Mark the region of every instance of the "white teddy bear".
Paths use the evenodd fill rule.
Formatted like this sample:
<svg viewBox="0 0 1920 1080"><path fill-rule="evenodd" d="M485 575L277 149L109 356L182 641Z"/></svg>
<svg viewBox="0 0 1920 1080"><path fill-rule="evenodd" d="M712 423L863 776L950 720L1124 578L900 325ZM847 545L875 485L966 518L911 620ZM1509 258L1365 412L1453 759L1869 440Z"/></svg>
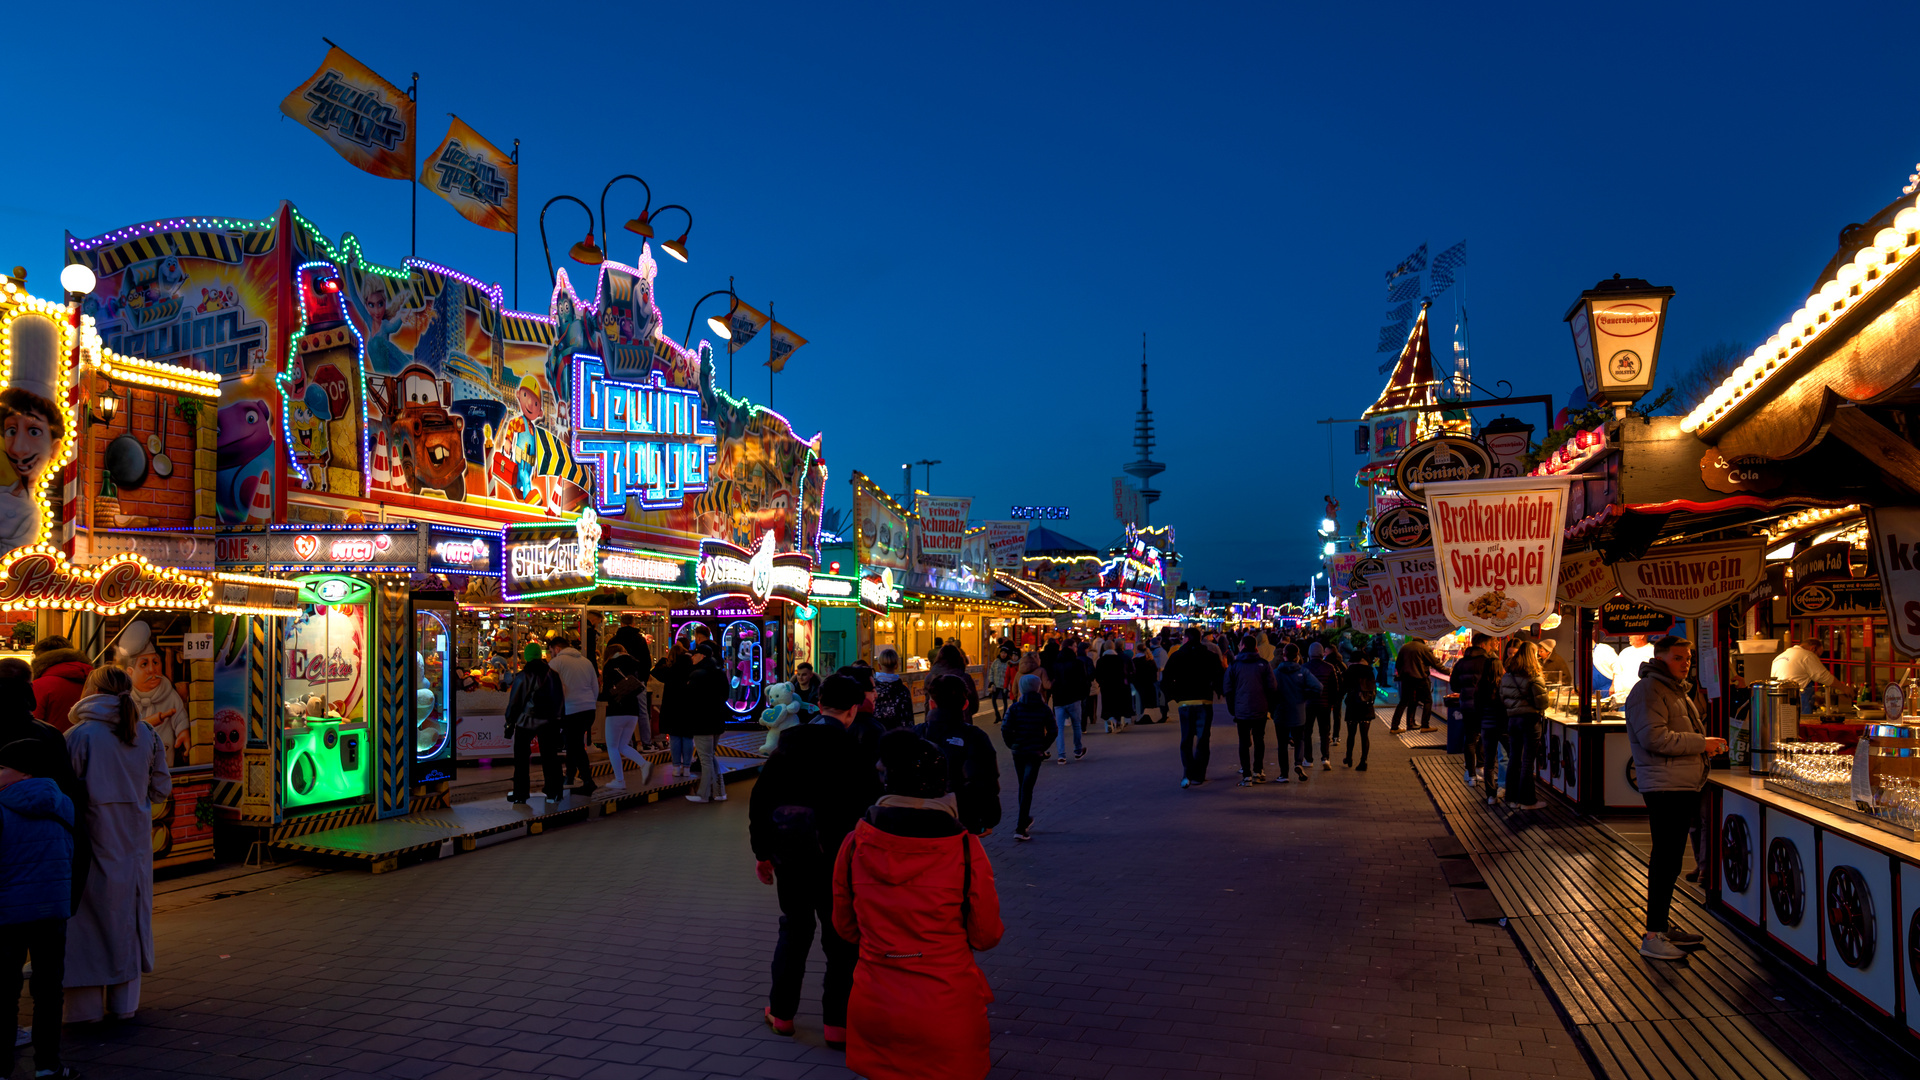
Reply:
<svg viewBox="0 0 1920 1080"><path fill-rule="evenodd" d="M777 745L782 731L799 724L802 710L790 683L776 683L767 688L768 707L761 713L759 720L769 730L760 752L769 755Z"/></svg>

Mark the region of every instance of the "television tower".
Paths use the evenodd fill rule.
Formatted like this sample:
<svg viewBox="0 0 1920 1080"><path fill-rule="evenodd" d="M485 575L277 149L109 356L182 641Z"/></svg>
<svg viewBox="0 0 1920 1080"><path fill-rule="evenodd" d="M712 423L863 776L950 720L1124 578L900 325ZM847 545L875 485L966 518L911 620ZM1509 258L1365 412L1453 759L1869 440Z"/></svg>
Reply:
<svg viewBox="0 0 1920 1080"><path fill-rule="evenodd" d="M1143 506L1143 518L1150 519L1151 505L1160 498L1162 492L1149 486L1151 479L1165 470L1165 464L1150 460L1153 446L1152 413L1148 403L1148 387L1145 331L1142 337L1141 404L1136 420L1136 429L1133 443L1139 454L1138 459L1123 466L1123 471L1137 479ZM1139 523L1144 527L1149 523L1147 519Z"/></svg>

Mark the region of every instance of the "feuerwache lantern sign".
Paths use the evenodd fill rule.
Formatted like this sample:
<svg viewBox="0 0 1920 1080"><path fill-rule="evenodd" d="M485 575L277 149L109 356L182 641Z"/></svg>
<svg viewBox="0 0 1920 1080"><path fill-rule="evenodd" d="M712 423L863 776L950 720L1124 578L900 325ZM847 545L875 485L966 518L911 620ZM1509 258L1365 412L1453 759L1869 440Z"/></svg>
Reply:
<svg viewBox="0 0 1920 1080"><path fill-rule="evenodd" d="M1671 287L1653 286L1641 279L1615 277L1581 293L1566 315L1588 398L1616 405L1630 404L1646 394L1653 385L1665 322L1665 309L1674 291Z"/></svg>
<svg viewBox="0 0 1920 1080"><path fill-rule="evenodd" d="M1629 600L1687 619L1703 617L1744 596L1764 574L1764 541L1758 539L1652 548L1644 558L1615 563L1615 574L1622 594Z"/></svg>
<svg viewBox="0 0 1920 1080"><path fill-rule="evenodd" d="M1542 619L1552 612L1560 567L1567 484L1562 478L1526 477L1429 484L1427 491L1442 606L1448 619L1498 637Z"/></svg>
<svg viewBox="0 0 1920 1080"><path fill-rule="evenodd" d="M1409 447L1396 459L1393 476L1394 487L1407 497L1422 503L1426 502L1425 487L1429 483L1486 479L1493 475L1495 464L1492 454L1477 440L1460 435L1439 435L1418 442Z"/></svg>

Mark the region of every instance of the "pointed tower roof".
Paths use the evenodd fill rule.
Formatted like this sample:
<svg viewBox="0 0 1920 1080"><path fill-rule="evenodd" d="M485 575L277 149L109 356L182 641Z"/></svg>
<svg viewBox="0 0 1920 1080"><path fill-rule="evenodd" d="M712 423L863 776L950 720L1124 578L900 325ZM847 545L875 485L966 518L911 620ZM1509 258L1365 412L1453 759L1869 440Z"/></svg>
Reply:
<svg viewBox="0 0 1920 1080"><path fill-rule="evenodd" d="M1440 384L1435 377L1428 325L1428 310L1431 302L1423 302L1420 312L1401 352L1388 382L1375 404L1362 415L1369 418L1377 414L1437 403L1436 392Z"/></svg>

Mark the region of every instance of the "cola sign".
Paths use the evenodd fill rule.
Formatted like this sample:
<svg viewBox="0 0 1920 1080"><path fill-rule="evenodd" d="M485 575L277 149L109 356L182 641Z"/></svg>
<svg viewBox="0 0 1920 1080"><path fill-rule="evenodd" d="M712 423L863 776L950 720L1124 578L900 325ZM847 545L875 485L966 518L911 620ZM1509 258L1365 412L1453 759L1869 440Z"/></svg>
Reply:
<svg viewBox="0 0 1920 1080"><path fill-rule="evenodd" d="M724 600L745 600L757 614L772 600L777 599L804 605L810 596L812 580L812 558L803 552L793 551L776 552L774 548L774 533L769 529L752 552L722 540L711 538L702 541L700 558L695 573L699 604L706 608Z"/></svg>
<svg viewBox="0 0 1920 1080"><path fill-rule="evenodd" d="M208 579L190 576L173 569L157 567L137 556L123 556L98 567L80 567L68 563L45 549L20 549L0 572L0 610L47 608L84 610L108 616L137 608L195 609L205 607L213 587Z"/></svg>
<svg viewBox="0 0 1920 1080"><path fill-rule="evenodd" d="M1493 456L1480 442L1464 436L1440 435L1417 442L1401 454L1395 463L1393 476L1394 486L1407 497L1421 503L1427 502L1423 487L1428 483L1479 480L1492 477L1496 465Z"/></svg>

